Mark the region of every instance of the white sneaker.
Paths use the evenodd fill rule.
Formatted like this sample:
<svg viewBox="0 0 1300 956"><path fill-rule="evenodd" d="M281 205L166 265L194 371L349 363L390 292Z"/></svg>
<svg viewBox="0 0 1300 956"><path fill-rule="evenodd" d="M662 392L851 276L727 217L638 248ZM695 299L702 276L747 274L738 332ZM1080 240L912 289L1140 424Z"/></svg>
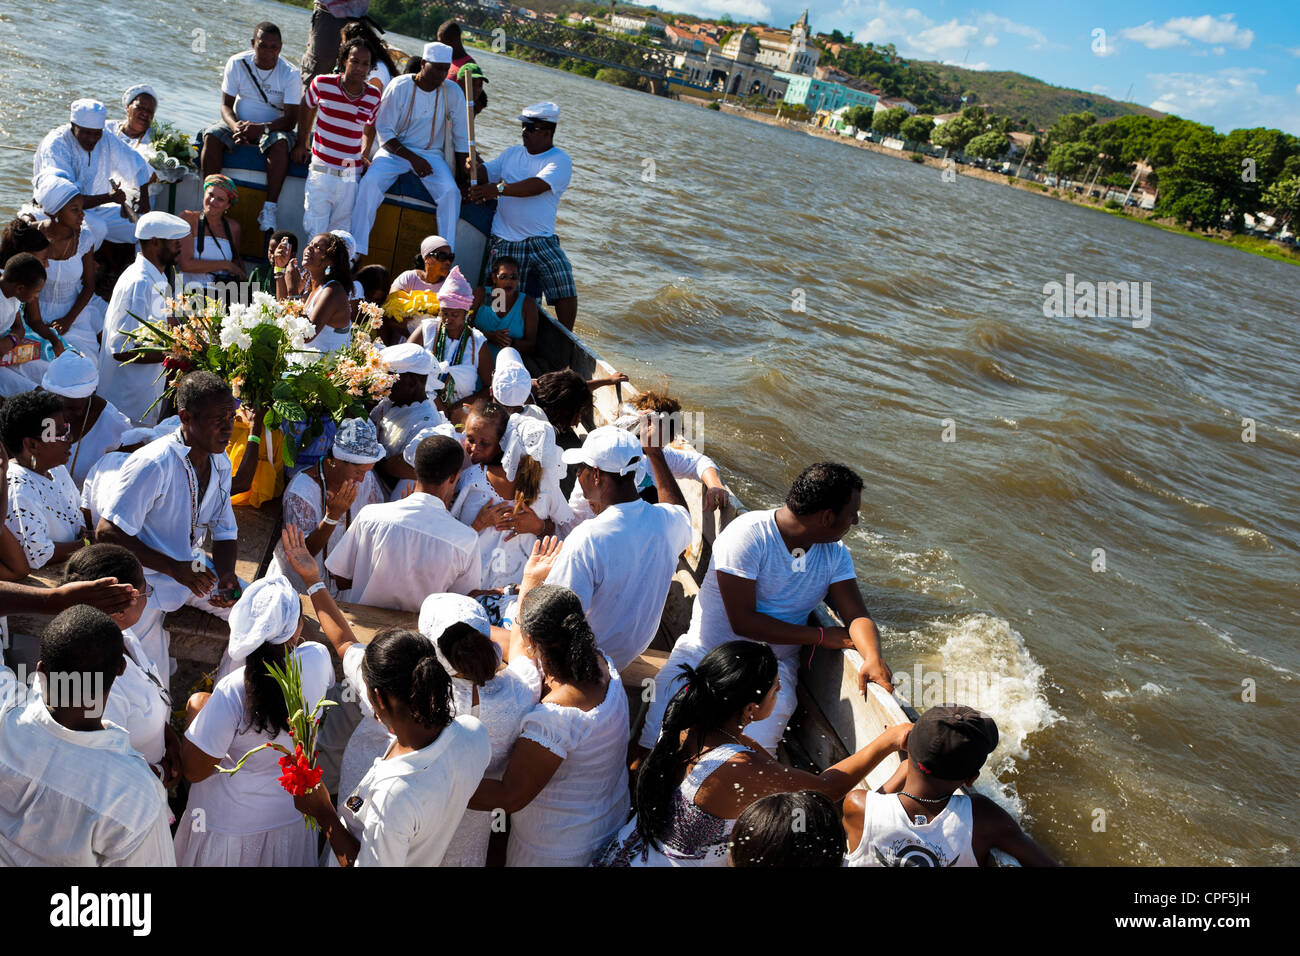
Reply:
<svg viewBox="0 0 1300 956"><path fill-rule="evenodd" d="M276 228L276 214L277 204L272 202L265 202L258 216L258 226L264 231L274 231Z"/></svg>

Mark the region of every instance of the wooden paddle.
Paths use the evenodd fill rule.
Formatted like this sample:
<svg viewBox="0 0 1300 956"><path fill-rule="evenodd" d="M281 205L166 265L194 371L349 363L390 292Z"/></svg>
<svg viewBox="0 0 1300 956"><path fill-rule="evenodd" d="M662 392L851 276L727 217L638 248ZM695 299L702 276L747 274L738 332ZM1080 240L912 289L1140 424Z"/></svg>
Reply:
<svg viewBox="0 0 1300 956"><path fill-rule="evenodd" d="M477 185L477 158L475 144L473 77L467 70L462 70L461 75L464 83L467 113L468 147L470 170L470 181L471 187Z"/></svg>

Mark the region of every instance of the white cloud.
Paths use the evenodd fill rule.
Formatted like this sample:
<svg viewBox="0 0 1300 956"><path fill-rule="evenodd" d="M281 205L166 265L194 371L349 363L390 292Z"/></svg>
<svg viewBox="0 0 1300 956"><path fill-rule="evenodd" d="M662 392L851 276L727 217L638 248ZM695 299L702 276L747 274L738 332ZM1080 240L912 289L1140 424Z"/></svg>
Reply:
<svg viewBox="0 0 1300 956"><path fill-rule="evenodd" d="M1184 118L1214 126L1220 132L1227 132L1237 128L1269 127L1300 134L1300 107L1283 97L1261 93L1256 78L1265 75L1265 70L1258 68L1224 68L1212 73L1180 73L1148 74L1147 79L1158 94L1149 106L1162 112L1177 114Z"/></svg>
<svg viewBox="0 0 1300 956"><path fill-rule="evenodd" d="M1296 47L1295 48L1291 48L1287 51L1294 57L1300 58L1300 47Z"/></svg>
<svg viewBox="0 0 1300 956"><path fill-rule="evenodd" d="M1221 56L1225 55L1226 51L1225 47L1217 46L1212 49L1212 53L1217 56Z"/></svg>
<svg viewBox="0 0 1300 956"><path fill-rule="evenodd" d="M1035 50L1054 46L1039 29L992 13L980 13L938 22L915 7L895 6L887 0L842 0L839 15L848 22L864 22L864 26L853 31L858 42L893 43L903 55L933 58L953 63L971 47L980 46L987 48L997 46L1009 35L1029 41L1015 46ZM960 64L972 69L988 68L987 64Z"/></svg>
<svg viewBox="0 0 1300 956"><path fill-rule="evenodd" d="M1249 48L1255 38L1252 30L1238 26L1233 20L1234 14L1223 14L1218 17L1207 15L1196 17L1174 17L1157 27L1152 20L1140 26L1122 29L1120 33L1123 37L1140 43L1149 49L1166 49L1191 45L1190 40L1243 50Z"/></svg>
<svg viewBox="0 0 1300 956"><path fill-rule="evenodd" d="M1095 94L1106 96L1110 96L1110 89L1105 85L1099 84L1091 87L1090 91Z"/></svg>

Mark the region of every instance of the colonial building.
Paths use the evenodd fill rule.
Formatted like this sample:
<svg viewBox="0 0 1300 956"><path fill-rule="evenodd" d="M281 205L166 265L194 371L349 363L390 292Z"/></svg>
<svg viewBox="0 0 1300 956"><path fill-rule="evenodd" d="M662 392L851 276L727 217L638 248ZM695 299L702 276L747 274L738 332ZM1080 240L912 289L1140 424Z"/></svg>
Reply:
<svg viewBox="0 0 1300 956"><path fill-rule="evenodd" d="M757 61L760 48L758 41L747 26L730 37L721 52L707 49L703 54L694 51L679 53L674 59L674 69L684 82L705 89L725 92L729 96L745 97L757 94L772 102L778 101L785 91L787 82L769 67Z"/></svg>
<svg viewBox="0 0 1300 956"><path fill-rule="evenodd" d="M759 27L754 28L754 35L760 46L755 60L760 64L771 67L775 71L811 76L817 64L821 52L812 42L807 10L805 9L799 21L792 26L789 32Z"/></svg>
<svg viewBox="0 0 1300 956"><path fill-rule="evenodd" d="M814 77L779 72L775 75L787 83L784 99L785 103L802 106L814 113L820 110L833 112L843 107L863 106L874 110L880 98L871 92L841 83L821 80Z"/></svg>

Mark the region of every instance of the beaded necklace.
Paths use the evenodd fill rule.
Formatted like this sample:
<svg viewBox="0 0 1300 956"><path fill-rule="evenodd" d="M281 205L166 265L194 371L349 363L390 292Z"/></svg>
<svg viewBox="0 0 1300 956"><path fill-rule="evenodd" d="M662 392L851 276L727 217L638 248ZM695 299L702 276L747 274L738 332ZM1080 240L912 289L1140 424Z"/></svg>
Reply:
<svg viewBox="0 0 1300 956"><path fill-rule="evenodd" d="M471 337L472 323L467 313L464 327L460 336L451 366L461 365L468 342ZM433 353L440 362L445 360L447 341L446 324L445 320L439 320L438 326L433 347ZM441 399L445 405L450 404L456 397L456 390L454 378L449 371L447 375L446 383L440 393Z"/></svg>

